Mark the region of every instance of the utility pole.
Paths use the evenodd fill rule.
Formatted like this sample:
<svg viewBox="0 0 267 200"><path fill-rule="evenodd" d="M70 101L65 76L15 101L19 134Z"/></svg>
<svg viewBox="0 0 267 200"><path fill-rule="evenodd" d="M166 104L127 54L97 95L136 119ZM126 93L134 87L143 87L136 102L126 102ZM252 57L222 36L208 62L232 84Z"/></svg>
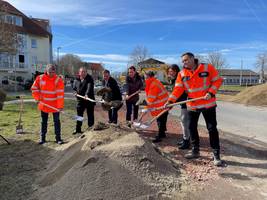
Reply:
<svg viewBox="0 0 267 200"><path fill-rule="evenodd" d="M241 58L241 64L240 77L240 86L242 86L242 76L243 64L243 60Z"/></svg>
<svg viewBox="0 0 267 200"><path fill-rule="evenodd" d="M59 69L59 51L61 48L62 47L57 47L57 65ZM63 71L62 73L64 74Z"/></svg>

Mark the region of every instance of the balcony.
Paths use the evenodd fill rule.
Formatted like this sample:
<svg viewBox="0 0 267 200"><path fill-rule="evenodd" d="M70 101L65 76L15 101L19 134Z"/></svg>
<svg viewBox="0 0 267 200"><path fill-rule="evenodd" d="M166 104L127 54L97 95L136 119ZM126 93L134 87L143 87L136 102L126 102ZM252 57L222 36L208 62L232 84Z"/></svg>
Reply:
<svg viewBox="0 0 267 200"><path fill-rule="evenodd" d="M27 71L28 69L26 65L24 64L26 63L14 63L4 62L0 62L0 71L15 71L13 70L20 71Z"/></svg>

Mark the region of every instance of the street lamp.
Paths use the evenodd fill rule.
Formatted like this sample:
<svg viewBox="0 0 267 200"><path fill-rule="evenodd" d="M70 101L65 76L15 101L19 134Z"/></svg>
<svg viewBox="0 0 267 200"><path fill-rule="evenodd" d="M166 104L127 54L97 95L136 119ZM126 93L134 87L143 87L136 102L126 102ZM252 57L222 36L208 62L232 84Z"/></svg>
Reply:
<svg viewBox="0 0 267 200"><path fill-rule="evenodd" d="M59 51L61 48L62 47L57 47L57 64L59 68ZM63 72L62 72L63 74L65 73ZM63 70L64 70L64 69L63 68Z"/></svg>

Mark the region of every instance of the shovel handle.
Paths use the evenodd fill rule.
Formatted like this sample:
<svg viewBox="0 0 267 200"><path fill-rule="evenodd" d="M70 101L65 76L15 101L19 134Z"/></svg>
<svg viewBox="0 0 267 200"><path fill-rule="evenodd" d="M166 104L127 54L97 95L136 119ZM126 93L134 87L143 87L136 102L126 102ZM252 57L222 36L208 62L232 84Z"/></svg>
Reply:
<svg viewBox="0 0 267 200"><path fill-rule="evenodd" d="M128 97L127 99L125 97L125 100L129 100L131 98L137 94L140 93L140 90L137 90L137 91L133 93L129 96Z"/></svg>
<svg viewBox="0 0 267 200"><path fill-rule="evenodd" d="M104 101L98 101L84 96L77 94L74 95L78 97L79 97L92 102L97 103L104 103Z"/></svg>
<svg viewBox="0 0 267 200"><path fill-rule="evenodd" d="M164 109L166 110L161 111L158 115L151 119L149 123L151 124L152 123L165 113L170 110L168 109Z"/></svg>
<svg viewBox="0 0 267 200"><path fill-rule="evenodd" d="M58 112L65 113L63 111L56 108L47 104L42 102L43 101L38 102L46 106L47 107L52 109Z"/></svg>

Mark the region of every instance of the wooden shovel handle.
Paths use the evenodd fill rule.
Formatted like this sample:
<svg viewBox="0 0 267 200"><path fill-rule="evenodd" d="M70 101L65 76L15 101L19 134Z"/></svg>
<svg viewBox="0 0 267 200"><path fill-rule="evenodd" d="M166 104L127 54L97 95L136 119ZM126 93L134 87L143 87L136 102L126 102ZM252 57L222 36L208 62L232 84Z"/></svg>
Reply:
<svg viewBox="0 0 267 200"><path fill-rule="evenodd" d="M165 113L170 110L168 109L166 109L162 111L156 116L150 120L150 125L152 123Z"/></svg>
<svg viewBox="0 0 267 200"><path fill-rule="evenodd" d="M138 90L132 94L130 96L129 95L127 99L124 100L128 100L137 94L140 93L140 90Z"/></svg>

